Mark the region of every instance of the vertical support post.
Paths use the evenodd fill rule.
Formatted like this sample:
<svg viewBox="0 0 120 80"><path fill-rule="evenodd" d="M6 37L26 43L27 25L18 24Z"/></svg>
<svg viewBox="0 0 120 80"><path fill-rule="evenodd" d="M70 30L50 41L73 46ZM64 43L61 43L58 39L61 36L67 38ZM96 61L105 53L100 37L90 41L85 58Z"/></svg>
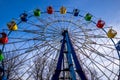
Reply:
<svg viewBox="0 0 120 80"><path fill-rule="evenodd" d="M82 80L87 80L87 79L84 72L83 71L81 66L77 58L75 51L73 47L70 39L68 33L66 33L67 37L66 37L69 44L71 48L71 51L73 59L75 64L76 70L81 79Z"/></svg>
<svg viewBox="0 0 120 80"><path fill-rule="evenodd" d="M65 80L65 76L64 67L65 67L64 60L64 53L63 55L63 80Z"/></svg>
<svg viewBox="0 0 120 80"><path fill-rule="evenodd" d="M70 54L72 54L71 47L69 43L68 32L66 31L64 31L65 39L66 37L66 42L68 53L66 54L68 62L69 68L69 69L71 76L72 80L76 80L76 76L75 71L73 65L72 59L72 55Z"/></svg>
<svg viewBox="0 0 120 80"><path fill-rule="evenodd" d="M54 74L52 78L52 80L59 80L59 76L61 71L62 62L64 55L63 56L65 45L65 37L64 35L62 42L62 44L59 57L57 65L57 67Z"/></svg>

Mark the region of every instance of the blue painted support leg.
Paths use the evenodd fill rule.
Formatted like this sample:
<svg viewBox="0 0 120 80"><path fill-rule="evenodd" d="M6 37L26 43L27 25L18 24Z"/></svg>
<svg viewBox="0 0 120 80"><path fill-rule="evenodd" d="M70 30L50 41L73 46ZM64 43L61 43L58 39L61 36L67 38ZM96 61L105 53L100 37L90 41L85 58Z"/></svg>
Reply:
<svg viewBox="0 0 120 80"><path fill-rule="evenodd" d="M72 55L71 47L69 43L68 33L66 32L65 31L66 41L68 53L66 54L68 62L69 68L69 69L71 76L72 80L76 80L76 76L75 71L73 65L72 59L71 55L72 57L71 53Z"/></svg>
<svg viewBox="0 0 120 80"><path fill-rule="evenodd" d="M83 71L81 66L78 60L75 52L70 39L67 31L66 36L66 37L70 47L71 47L71 51L73 59L75 64L76 70L81 79L82 80L87 80L87 79L84 72Z"/></svg>
<svg viewBox="0 0 120 80"><path fill-rule="evenodd" d="M64 35L62 42L62 44L59 57L57 65L57 67L54 74L52 78L52 80L59 80L59 76L61 71L62 62L64 55L63 56L65 45L65 37Z"/></svg>
<svg viewBox="0 0 120 80"><path fill-rule="evenodd" d="M56 70L53 76L52 75L52 80L59 80L59 76L61 71L62 61L63 63L64 53L65 47L67 47L67 51L66 55L68 63L70 75L71 75L72 80L76 80L76 76L75 71L73 66L73 62L72 62L73 60L76 68L76 70L80 78L80 80L87 80L87 79L84 73L80 64L78 60L75 52L70 39L68 33L69 32L65 30L62 35L63 35L63 39L61 48L59 57Z"/></svg>

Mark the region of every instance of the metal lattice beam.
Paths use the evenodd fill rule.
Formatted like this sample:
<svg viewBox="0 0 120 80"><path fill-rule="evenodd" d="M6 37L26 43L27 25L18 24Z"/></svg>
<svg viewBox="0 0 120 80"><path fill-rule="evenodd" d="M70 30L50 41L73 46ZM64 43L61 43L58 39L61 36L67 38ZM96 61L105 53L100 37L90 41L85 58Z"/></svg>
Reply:
<svg viewBox="0 0 120 80"><path fill-rule="evenodd" d="M80 64L78 60L75 52L70 39L68 33L68 31L66 30L62 33L63 37L62 44L60 53L57 65L55 73L52 78L52 80L59 80L60 73L61 71L62 61L64 57L64 53L65 47L67 47L67 51L66 55L68 63L69 70L71 77L72 80L76 80L76 74L73 66L75 64L76 71L78 74L81 80L87 80L87 79L84 73ZM74 64L73 63L74 60Z"/></svg>

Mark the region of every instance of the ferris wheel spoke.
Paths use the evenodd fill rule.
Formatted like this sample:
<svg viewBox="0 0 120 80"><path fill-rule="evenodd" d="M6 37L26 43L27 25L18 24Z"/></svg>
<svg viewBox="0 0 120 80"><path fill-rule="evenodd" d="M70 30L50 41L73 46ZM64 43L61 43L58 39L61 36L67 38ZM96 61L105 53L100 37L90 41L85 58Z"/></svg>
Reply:
<svg viewBox="0 0 120 80"><path fill-rule="evenodd" d="M48 51L41 55L40 57L42 58L43 57L47 57L49 59L56 60L52 58L50 58L52 54L53 55L54 50L50 51L52 50L49 51L48 49ZM23 61L23 63L35 58L41 54L37 53L42 51L37 51L36 53L38 54L34 54L36 55L30 57ZM48 52L52 52L49 54L48 56Z"/></svg>
<svg viewBox="0 0 120 80"><path fill-rule="evenodd" d="M18 55L16 55L16 56L4 62L8 62L9 60L15 59L15 58L18 58L19 56L22 56L22 55L28 54L29 52L33 51L33 49L36 50L36 48L38 48L38 46L29 47L29 48L23 48L23 49L20 49L20 52L21 50L27 50L22 53ZM43 44L39 45L39 46L41 46L42 49L43 46L42 46ZM10 53L10 51L9 52L4 52L4 53ZM11 52L15 52L16 50L12 51ZM32 50L29 50L30 48L32 48ZM17 50L18 51L18 50ZM28 50L29 50L29 51Z"/></svg>
<svg viewBox="0 0 120 80"><path fill-rule="evenodd" d="M118 60L117 58L110 56L106 54L107 55L103 54L105 55L100 54L99 55L108 57ZM93 50L94 49L91 45L93 51L94 52L99 53L95 51L97 51L98 50ZM79 40L75 40L79 43L82 44ZM98 45L100 46L102 45L96 44L94 45ZM85 50L87 48L85 45ZM106 47L109 49L112 49L108 47ZM112 48L114 52L115 49ZM84 42L88 44L90 43ZM106 46L108 45L102 44ZM78 37L77 39L79 39ZM74 39L73 41L75 41ZM113 46L112 44L111 46ZM94 43L95 43L95 42L94 41ZM75 44L75 43L74 42L74 44ZM77 44L76 43L76 45L77 45ZM88 49L89 49L89 48L88 47ZM91 52L92 52L92 51L91 50Z"/></svg>
<svg viewBox="0 0 120 80"><path fill-rule="evenodd" d="M10 37L11 40L16 40L13 42L8 42L8 44L19 43L31 41L42 41L46 38L43 36L39 36L41 35L37 36L34 36L30 38L23 38L17 37L19 38Z"/></svg>
<svg viewBox="0 0 120 80"><path fill-rule="evenodd" d="M89 54L85 51L87 50L81 49L77 44L76 47L78 47L79 51L80 54L84 55L85 54L89 56L89 57L93 57L91 55L93 54ZM86 58L88 57L86 57L82 59L84 62L84 63L88 61L87 60ZM98 55L97 55L93 58L95 59ZM89 65L92 63L88 64Z"/></svg>
<svg viewBox="0 0 120 80"><path fill-rule="evenodd" d="M100 62L94 61L102 67L106 69L115 75L117 75L117 74L113 72L113 71L109 69L105 66L104 66L99 63Z"/></svg>
<svg viewBox="0 0 120 80"><path fill-rule="evenodd" d="M111 49L111 50L110 54L106 54L105 56L107 57L111 57L110 58L118 60L118 58L110 56L111 52L113 54L115 52L112 52L116 50L114 49L106 46L102 46L109 49ZM104 52L105 52L103 48L102 48ZM101 45L100 44L100 46L101 46Z"/></svg>
<svg viewBox="0 0 120 80"><path fill-rule="evenodd" d="M54 49L58 50L58 48L57 47L61 45L58 44L48 43L49 46ZM52 44L52 45L51 46L51 44ZM55 46L55 47L54 48L54 46Z"/></svg>
<svg viewBox="0 0 120 80"><path fill-rule="evenodd" d="M37 20L46 26L47 26L49 22L46 20L42 18L37 17Z"/></svg>
<svg viewBox="0 0 120 80"><path fill-rule="evenodd" d="M99 31L99 29L93 28L84 28L84 32L85 31L89 33L92 32ZM80 32L76 32L74 33L78 33ZM80 28L79 26L78 30ZM98 35L101 36L103 35ZM94 35L94 34L93 33L93 35Z"/></svg>
<svg viewBox="0 0 120 80"><path fill-rule="evenodd" d="M115 63L110 60L110 59L107 58L107 60L108 60L112 62L111 64L113 64L114 63L116 66L120 66L119 65ZM106 67L110 65L109 63ZM86 51L85 54L87 54ZM102 60L101 58L102 62L104 61ZM94 58L95 59L97 56ZM84 53L83 51L82 53ZM89 56L90 58L90 55ZM104 64L104 66L105 66L105 65Z"/></svg>
<svg viewBox="0 0 120 80"><path fill-rule="evenodd" d="M94 49L84 47L84 49L86 49L94 53L95 54L96 54L104 58L109 61L110 61L116 65L119 66L119 65L110 59L108 58L103 54ZM117 58L117 60L118 60L118 59Z"/></svg>
<svg viewBox="0 0 120 80"><path fill-rule="evenodd" d="M105 77L106 75L106 79L107 77L109 80L109 78L104 72L104 71L99 68L101 66L99 66L95 63L94 59L92 59L87 55L83 53L82 54L88 58L91 62L92 65L93 63L95 67L98 68L99 72L100 70Z"/></svg>
<svg viewBox="0 0 120 80"><path fill-rule="evenodd" d="M33 34L31 33L35 34L39 34L40 35L44 33L44 31L40 30L18 30L21 32L29 33Z"/></svg>
<svg viewBox="0 0 120 80"><path fill-rule="evenodd" d="M115 75L118 75L112 71L105 66L104 66L98 62L93 59L91 59L88 55L84 54L87 58L89 58L90 61L98 68L99 68L99 70L103 72L105 74L103 75L107 75L101 70L100 69L99 66L96 65L99 65L104 68L106 69ZM108 79L109 79L109 78L108 77Z"/></svg>
<svg viewBox="0 0 120 80"><path fill-rule="evenodd" d="M34 29L35 27L41 29L39 30L44 30L45 26L45 25L35 23L31 21L27 22L26 21L26 26L27 24L32 26L30 27Z"/></svg>
<svg viewBox="0 0 120 80"><path fill-rule="evenodd" d="M94 44L96 45L104 47L110 49L115 50L117 49L115 49L112 47L110 47L115 45L111 44L108 44L104 45L106 44L102 44L96 43L98 44Z"/></svg>
<svg viewBox="0 0 120 80"><path fill-rule="evenodd" d="M106 67L108 66L102 65ZM102 60L102 62L103 62L103 61ZM112 73L111 72L111 74L112 74Z"/></svg>
<svg viewBox="0 0 120 80"><path fill-rule="evenodd" d="M24 62L28 60L29 59L25 60ZM36 57L34 56L30 58ZM48 59L50 57L49 55ZM40 54L36 55L37 56ZM22 76L24 76L23 74ZM43 56L42 55L42 57L43 57ZM25 73L26 73L26 72L25 71Z"/></svg>
<svg viewBox="0 0 120 80"><path fill-rule="evenodd" d="M96 74L92 71L92 69L89 68L92 68L90 66L85 65L85 62L84 62L79 58L80 61L82 65L83 64L87 68L87 70L85 69L87 73L88 74L92 76L92 75L95 76L96 79L99 79L99 76L95 76ZM101 75L101 77L104 75ZM94 67L95 70L95 67ZM89 73L89 72L91 72ZM88 70L88 71L87 71Z"/></svg>
<svg viewBox="0 0 120 80"><path fill-rule="evenodd" d="M71 22L73 22L74 18L73 20L74 16L71 16L70 19L70 23L66 26L68 27L63 27L66 29L71 27L72 26Z"/></svg>
<svg viewBox="0 0 120 80"><path fill-rule="evenodd" d="M32 67L36 64L34 64L30 66L29 67L20 77L23 77Z"/></svg>
<svg viewBox="0 0 120 80"><path fill-rule="evenodd" d="M26 40L14 42L10 42L7 44L12 44L25 42L28 41L33 40L35 39L26 39Z"/></svg>
<svg viewBox="0 0 120 80"><path fill-rule="evenodd" d="M99 35L92 34L87 35L88 38L99 38L97 39L102 38L109 38L104 35L102 35L102 36L98 34Z"/></svg>
<svg viewBox="0 0 120 80"><path fill-rule="evenodd" d="M12 79L15 79L17 75L17 79L20 80L21 80L21 79L16 71L14 70L15 75L14 76Z"/></svg>
<svg viewBox="0 0 120 80"><path fill-rule="evenodd" d="M79 31L76 33L75 31L75 35L78 36L84 36L91 39L92 38L98 38L96 39L102 38L106 38L108 37L99 35L91 34L79 34L79 35L77 34L84 31Z"/></svg>
<svg viewBox="0 0 120 80"><path fill-rule="evenodd" d="M85 39L80 36L76 37L78 36L75 36L70 38L74 41L71 42L77 41L75 42L82 44L82 41L86 41L86 39Z"/></svg>

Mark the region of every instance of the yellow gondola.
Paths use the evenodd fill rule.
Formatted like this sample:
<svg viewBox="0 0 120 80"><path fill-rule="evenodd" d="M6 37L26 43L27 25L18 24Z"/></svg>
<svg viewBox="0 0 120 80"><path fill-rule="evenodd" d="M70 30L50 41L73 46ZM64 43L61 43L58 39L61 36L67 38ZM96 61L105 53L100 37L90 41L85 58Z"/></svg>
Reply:
<svg viewBox="0 0 120 80"><path fill-rule="evenodd" d="M67 11L65 7L62 6L60 9L60 13L62 14L66 14Z"/></svg>
<svg viewBox="0 0 120 80"><path fill-rule="evenodd" d="M7 25L10 31L11 30L17 30L18 28L17 24L14 22L16 21L12 21L7 24Z"/></svg>
<svg viewBox="0 0 120 80"><path fill-rule="evenodd" d="M117 32L115 30L111 29L110 28L107 34L108 38L114 38L117 34Z"/></svg>

